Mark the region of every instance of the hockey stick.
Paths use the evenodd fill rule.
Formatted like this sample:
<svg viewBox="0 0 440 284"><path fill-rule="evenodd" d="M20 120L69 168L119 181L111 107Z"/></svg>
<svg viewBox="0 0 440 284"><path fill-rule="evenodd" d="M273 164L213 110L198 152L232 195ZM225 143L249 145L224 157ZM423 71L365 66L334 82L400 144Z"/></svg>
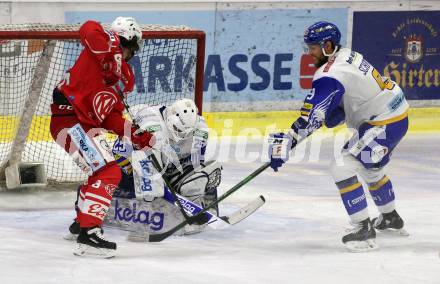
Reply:
<svg viewBox="0 0 440 284"><path fill-rule="evenodd" d="M127 112L127 113L131 120L133 125L138 129L139 129L139 126L135 120L130 110L130 106L126 103L123 93L118 85L115 85L114 89L116 90L119 95L124 106Z"/></svg>
<svg viewBox="0 0 440 284"><path fill-rule="evenodd" d="M214 229L221 229L226 227L229 225L233 225L241 221L250 215L254 212L265 203L265 198L261 195L245 206L241 208L233 213L225 216L217 216L213 214L209 211L206 211L205 214L208 218L206 224ZM173 204L176 202L174 196L178 197L178 202L180 202L187 213L192 216L196 215L201 212L204 208L190 200L176 193L173 195L167 187L163 199Z"/></svg>
<svg viewBox="0 0 440 284"><path fill-rule="evenodd" d="M184 217L189 224L193 224L194 223L200 225L205 223L209 221L209 217L205 214L197 214L193 216L188 216L185 209L180 201L178 196L177 196L176 192L166 176L164 175L163 170L160 165L155 155L153 154L152 153L149 157L152 161L153 162L153 166L161 173L162 177L166 185L176 202L175 202L179 208Z"/></svg>
<svg viewBox="0 0 440 284"><path fill-rule="evenodd" d="M218 204L243 186L269 167L271 163L267 162L230 189L219 197L218 199L212 202L206 207L196 215L189 218L193 218L199 215L204 213ZM149 235L149 242L159 242L169 237L189 223L188 220L184 220L184 221L168 231L159 234Z"/></svg>
<svg viewBox="0 0 440 284"><path fill-rule="evenodd" d="M165 190L165 194L163 198L170 203L175 205L176 202L180 203L182 207L188 215L192 216L197 215L204 208L183 196L182 196L177 193L172 193L170 189L166 188ZM230 224L221 218L215 215L208 211L203 215L207 216L207 220L206 224L214 229L221 229L229 226Z"/></svg>
<svg viewBox="0 0 440 284"><path fill-rule="evenodd" d="M265 198L262 196L260 196L245 206L241 208L233 213L229 215L223 216L217 216L208 211L204 212L209 218L206 224L210 227L214 229L222 229L235 224L241 221L253 213L265 203ZM187 213L192 216L200 213L203 209L203 207L180 195L176 193L179 202L180 202ZM166 189L165 194L163 198L170 203L174 204L176 200L174 198L169 189Z"/></svg>
<svg viewBox="0 0 440 284"><path fill-rule="evenodd" d="M265 203L265 197L261 195L246 205L235 212L229 215L224 216L220 216L219 218L231 225L234 225L240 222L249 216L253 213Z"/></svg>

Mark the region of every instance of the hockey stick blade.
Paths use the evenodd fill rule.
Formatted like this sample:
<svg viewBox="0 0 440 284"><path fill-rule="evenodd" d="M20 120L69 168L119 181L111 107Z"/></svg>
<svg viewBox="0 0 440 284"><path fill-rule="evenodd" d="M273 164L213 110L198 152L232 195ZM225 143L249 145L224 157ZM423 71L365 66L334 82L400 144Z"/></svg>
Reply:
<svg viewBox="0 0 440 284"><path fill-rule="evenodd" d="M265 198L261 195L246 205L235 212L229 215L218 217L229 225L233 225L238 223L243 220L249 216L262 206L265 202ZM162 233L150 235L148 241L151 242L159 242L169 237L184 227L188 223L186 220L181 223L168 231Z"/></svg>
<svg viewBox="0 0 440 284"><path fill-rule="evenodd" d="M190 216L194 216L201 212L204 208L183 196L176 193L175 196L179 199L176 201L173 195L167 187L165 187L165 193L163 199L176 206L176 202L179 202L184 209ZM209 226L214 229L224 228L231 225L209 211L207 211L201 215L205 219L203 224L207 224Z"/></svg>
<svg viewBox="0 0 440 284"><path fill-rule="evenodd" d="M209 221L209 217L205 214L198 214L191 216L189 216L185 210L180 202L176 202L176 205L180 210L186 221L190 224L194 224L201 225L206 223ZM162 177L162 178L175 200L179 199L176 194L176 190L173 188L168 179L162 172L163 170L160 165L155 155L151 154L149 157L152 161L155 168L161 173Z"/></svg>
<svg viewBox="0 0 440 284"><path fill-rule="evenodd" d="M225 216L222 216L219 218L231 225L237 224L252 214L261 207L265 202L265 197L261 195L248 204L235 212L229 215Z"/></svg>
<svg viewBox="0 0 440 284"><path fill-rule="evenodd" d="M202 214L215 206L225 199L230 195L246 184L265 170L270 166L269 161L261 166L241 181L219 197L216 201L212 202L205 208L195 216L188 218L190 219ZM169 237L178 231L182 228L187 224L188 224L188 220L184 220L184 221L174 227L168 231L162 233L151 235L149 237L149 242L159 242Z"/></svg>

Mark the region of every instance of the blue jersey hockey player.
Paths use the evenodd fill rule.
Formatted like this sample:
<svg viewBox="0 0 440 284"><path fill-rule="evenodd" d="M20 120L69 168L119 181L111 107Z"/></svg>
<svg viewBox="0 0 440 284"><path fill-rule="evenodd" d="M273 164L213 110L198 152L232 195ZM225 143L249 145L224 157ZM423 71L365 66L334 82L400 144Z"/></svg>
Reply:
<svg viewBox="0 0 440 284"><path fill-rule="evenodd" d="M341 33L334 24L326 22L318 22L309 27L304 33L304 41L318 69L314 75L311 92L305 99L300 116L292 125L288 133L271 134L269 140L269 153L272 167L276 172L288 158L290 150L320 127L324 125L331 128L344 123L355 133L342 149L342 163L332 162L331 173L338 188L344 205L354 227L351 231L341 239L350 251L365 251L377 248L375 241L376 230L394 229L404 234L403 221L396 211L394 202L395 198L391 180L384 172L384 167L388 164L392 152L407 132L408 126L408 104L400 87L388 78L384 78L361 54L340 46ZM370 220L367 207L367 201L361 179L363 179L380 213L379 217Z"/></svg>

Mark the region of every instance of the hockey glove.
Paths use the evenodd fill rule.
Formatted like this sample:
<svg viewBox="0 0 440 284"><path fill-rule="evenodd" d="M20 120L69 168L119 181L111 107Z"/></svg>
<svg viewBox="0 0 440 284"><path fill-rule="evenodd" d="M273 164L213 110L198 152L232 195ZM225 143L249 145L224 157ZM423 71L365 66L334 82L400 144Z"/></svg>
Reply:
<svg viewBox="0 0 440 284"><path fill-rule="evenodd" d="M180 165L179 158L176 152L171 146L169 140L165 137L163 132L162 131L158 131L151 134L153 135L152 140L151 147L161 153L162 161L164 165L164 168L166 168L171 164L180 171L182 170Z"/></svg>
<svg viewBox="0 0 440 284"><path fill-rule="evenodd" d="M296 141L293 137L288 134L280 133L269 134L269 149L270 165L273 170L276 171L289 159L289 153L292 148L296 145Z"/></svg>
<svg viewBox="0 0 440 284"><path fill-rule="evenodd" d="M152 145L154 142L152 138L152 134L148 132L144 131L142 131L132 126L131 131L131 139L134 149L139 150L143 149L143 148L147 147L151 148L150 142Z"/></svg>
<svg viewBox="0 0 440 284"><path fill-rule="evenodd" d="M112 86L116 84L121 78L122 74L122 67L121 69L122 61L122 55L119 53L117 53L112 56L105 57L101 62L102 66L102 72L104 80L104 83L108 86Z"/></svg>

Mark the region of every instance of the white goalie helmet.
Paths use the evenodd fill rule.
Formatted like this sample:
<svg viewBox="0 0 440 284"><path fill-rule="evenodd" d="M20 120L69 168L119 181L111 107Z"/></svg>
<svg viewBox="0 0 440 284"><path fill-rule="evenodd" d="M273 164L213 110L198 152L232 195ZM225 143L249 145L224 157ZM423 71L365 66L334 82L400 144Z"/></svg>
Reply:
<svg viewBox="0 0 440 284"><path fill-rule="evenodd" d="M186 137L194 131L196 124L198 120L198 111L197 107L193 101L189 99L180 99L174 103L166 109L165 122L168 129L171 135L171 138L175 141L179 141Z"/></svg>
<svg viewBox="0 0 440 284"><path fill-rule="evenodd" d="M128 41L132 41L135 37L140 48L141 44L142 36L142 32L141 28L134 18L130 17L118 17L112 22L111 26L111 30L117 34L118 36L122 37Z"/></svg>

